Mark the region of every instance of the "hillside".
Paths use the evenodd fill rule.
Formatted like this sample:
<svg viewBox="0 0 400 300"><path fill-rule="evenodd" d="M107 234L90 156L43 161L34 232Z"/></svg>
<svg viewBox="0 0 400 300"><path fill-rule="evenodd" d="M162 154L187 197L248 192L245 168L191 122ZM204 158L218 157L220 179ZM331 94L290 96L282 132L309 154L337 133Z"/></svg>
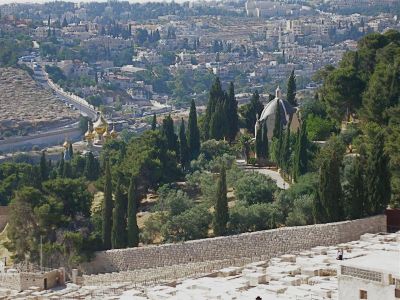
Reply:
<svg viewBox="0 0 400 300"><path fill-rule="evenodd" d="M3 137L28 134L37 130L41 130L70 122L70 121L78 118L78 113L71 110L58 100L49 92L39 86L25 71L14 68L0 68L0 132Z"/></svg>

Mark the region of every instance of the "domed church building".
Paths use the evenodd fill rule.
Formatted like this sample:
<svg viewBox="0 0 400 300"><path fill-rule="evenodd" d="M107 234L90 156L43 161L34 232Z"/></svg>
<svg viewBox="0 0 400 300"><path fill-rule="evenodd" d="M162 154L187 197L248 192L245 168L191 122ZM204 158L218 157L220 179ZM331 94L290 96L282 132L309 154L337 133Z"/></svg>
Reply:
<svg viewBox="0 0 400 300"><path fill-rule="evenodd" d="M257 122L256 126L263 123L263 122L267 122L268 134L268 139L271 139L273 134L275 123L276 111L279 104L280 108L282 127L285 128L290 123L291 130L296 130L299 126L299 121L298 117L296 113L298 108L293 107L290 103L282 98L282 94L279 85L277 89L276 88L275 98L266 104Z"/></svg>

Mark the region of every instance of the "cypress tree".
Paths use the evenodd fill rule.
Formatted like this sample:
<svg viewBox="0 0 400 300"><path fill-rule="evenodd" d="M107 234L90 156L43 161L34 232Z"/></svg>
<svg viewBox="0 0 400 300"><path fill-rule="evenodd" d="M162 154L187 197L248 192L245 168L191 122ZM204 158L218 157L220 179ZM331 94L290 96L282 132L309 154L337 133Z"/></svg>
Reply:
<svg viewBox="0 0 400 300"><path fill-rule="evenodd" d="M71 160L73 157L73 148L72 143L69 143L69 151L68 149L69 153Z"/></svg>
<svg viewBox="0 0 400 300"><path fill-rule="evenodd" d="M260 125L256 133L256 157L260 159L261 159L265 158L264 153L264 142L263 137L264 139L263 132L263 125Z"/></svg>
<svg viewBox="0 0 400 300"><path fill-rule="evenodd" d="M233 82L231 82L229 86L229 90L227 98L226 116L227 118L227 134L226 136L228 141L231 143L234 141L237 134L239 130L238 109L238 105L235 97L234 86Z"/></svg>
<svg viewBox="0 0 400 300"><path fill-rule="evenodd" d="M181 122L179 134L180 155L180 160L181 166L183 170L187 169L189 161L189 156L187 142L186 137L185 126L183 118L182 117Z"/></svg>
<svg viewBox="0 0 400 300"><path fill-rule="evenodd" d="M269 158L269 148L268 133L267 122L263 122L262 129L262 138L263 144L264 158L267 159Z"/></svg>
<svg viewBox="0 0 400 300"><path fill-rule="evenodd" d="M130 182L128 193L128 202L127 225L127 245L130 247L137 247L139 243L139 229L137 223L137 207L136 184L136 180L134 176L132 176Z"/></svg>
<svg viewBox="0 0 400 300"><path fill-rule="evenodd" d="M355 219L363 217L365 209L365 204L367 196L365 192L364 169L361 163L360 157L358 155L353 161L349 171L349 175L347 184L345 185L345 189L347 201L346 201L348 208L348 215L350 219Z"/></svg>
<svg viewBox="0 0 400 300"><path fill-rule="evenodd" d="M61 158L58 168L58 176L61 177L64 175L64 163L65 165L64 157L64 153L61 154Z"/></svg>
<svg viewBox="0 0 400 300"><path fill-rule="evenodd" d="M290 169L290 159L291 155L290 140L290 124L288 124L287 128L285 131L286 134L285 135L282 147L281 158L282 168L284 171L284 172L288 174Z"/></svg>
<svg viewBox="0 0 400 300"><path fill-rule="evenodd" d="M68 161L64 163L63 176L65 178L73 178L72 169L71 163Z"/></svg>
<svg viewBox="0 0 400 300"><path fill-rule="evenodd" d="M342 145L338 141L336 137L327 142L329 143L326 147L322 162L319 171L318 198L323 208L322 215L318 218L323 222L333 222L340 221L343 217L343 199L342 188L340 178L340 167L342 160Z"/></svg>
<svg viewBox="0 0 400 300"><path fill-rule="evenodd" d="M200 152L200 134L197 122L197 117L196 106L194 100L192 99L191 104L190 111L189 113L187 138L189 145L188 144L191 160L192 160L197 158Z"/></svg>
<svg viewBox="0 0 400 300"><path fill-rule="evenodd" d="M391 194L390 174L389 165L389 158L384 150L384 136L383 132L379 132L373 142L370 155L367 162L366 183L368 194L368 212L371 214L378 214L383 213L390 200Z"/></svg>
<svg viewBox="0 0 400 300"><path fill-rule="evenodd" d="M256 121L256 117L258 114L259 118L261 114L264 107L260 100L260 97L258 91L256 90L253 94L250 100L250 103L245 106L244 116L246 129L250 132L253 133L254 127Z"/></svg>
<svg viewBox="0 0 400 300"><path fill-rule="evenodd" d="M42 151L40 162L40 172L41 180L44 181L48 179L49 171L48 164L46 160L46 156L44 151Z"/></svg>
<svg viewBox="0 0 400 300"><path fill-rule="evenodd" d="M296 85L296 81L294 73L294 70L292 70L291 74L288 80L287 89L287 101L293 106L297 106L296 95L296 89L297 89Z"/></svg>
<svg viewBox="0 0 400 300"><path fill-rule="evenodd" d="M153 117L151 127L152 130L156 130L157 126L157 122L156 115L154 112Z"/></svg>
<svg viewBox="0 0 400 300"><path fill-rule="evenodd" d="M173 151L177 154L177 157L179 154L179 148L177 135L175 133L174 128L174 124L173 120L169 114L163 121L162 130L163 136L165 137L166 141L167 149Z"/></svg>
<svg viewBox="0 0 400 300"><path fill-rule="evenodd" d="M308 168L308 142L306 125L306 121L304 120L301 125L301 128L299 132L298 130L296 145L294 160L293 165L293 178L295 182L297 181L298 177L306 173Z"/></svg>
<svg viewBox="0 0 400 300"><path fill-rule="evenodd" d="M112 237L112 248L116 249L119 248L124 248L126 245L126 234L127 236L126 227L127 225L125 215L125 210L126 206L124 203L125 198L122 192L121 185L121 180L119 176L116 188L115 195L115 203L113 211Z"/></svg>
<svg viewBox="0 0 400 300"><path fill-rule="evenodd" d="M218 102L216 105L215 111L212 115L209 128L210 128L209 137L210 139L221 140L224 138L225 134L226 125L226 121L224 107L224 102Z"/></svg>
<svg viewBox="0 0 400 300"><path fill-rule="evenodd" d="M214 234L217 236L223 235L226 233L226 229L227 223L229 219L228 202L227 197L226 174L225 166L222 166L220 172L220 177L217 184L217 192L215 202L215 211L214 230Z"/></svg>
<svg viewBox="0 0 400 300"><path fill-rule="evenodd" d="M280 101L278 100L276 109L275 114L274 126L273 133L273 137L279 139L282 133L282 125L281 112Z"/></svg>
<svg viewBox="0 0 400 300"><path fill-rule="evenodd" d="M104 192L104 196L102 214L102 234L103 246L105 250L111 249L111 241L112 219L112 205L113 207L112 198L112 183L110 167L109 160L110 159L106 158L105 165L105 177Z"/></svg>
<svg viewBox="0 0 400 300"><path fill-rule="evenodd" d="M87 152L86 154L85 161L85 165L84 174L87 180L95 180L97 177L97 171L96 162L94 156L92 152Z"/></svg>
<svg viewBox="0 0 400 300"><path fill-rule="evenodd" d="M210 131L210 125L212 117L213 116L216 109L217 103L223 102L224 98L224 93L222 89L221 83L219 78L217 77L211 87L209 95L209 99L207 105L206 111L203 124L203 134L205 139L207 140L211 137L209 137Z"/></svg>

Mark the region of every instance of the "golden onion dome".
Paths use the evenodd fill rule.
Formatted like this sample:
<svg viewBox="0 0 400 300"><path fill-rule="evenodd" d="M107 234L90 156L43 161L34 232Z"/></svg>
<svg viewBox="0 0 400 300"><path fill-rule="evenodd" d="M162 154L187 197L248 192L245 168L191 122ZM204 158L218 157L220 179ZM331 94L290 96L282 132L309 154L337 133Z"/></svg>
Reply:
<svg viewBox="0 0 400 300"><path fill-rule="evenodd" d="M108 128L106 128L105 131L102 136L105 138L109 138L111 136L109 130L108 132Z"/></svg>
<svg viewBox="0 0 400 300"><path fill-rule="evenodd" d="M84 136L86 140L89 140L93 138L94 136L90 128L90 122L88 122L88 127L87 131Z"/></svg>
<svg viewBox="0 0 400 300"><path fill-rule="evenodd" d="M93 129L99 134L103 134L106 129L107 125L107 122L101 113L98 119L93 125Z"/></svg>
<svg viewBox="0 0 400 300"><path fill-rule="evenodd" d="M63 147L66 148L70 145L69 144L67 140L65 140L64 144L63 142Z"/></svg>
<svg viewBox="0 0 400 300"><path fill-rule="evenodd" d="M118 135L117 130L116 132L115 127L113 124L113 128L111 132L110 133L110 134L112 138L116 138Z"/></svg>

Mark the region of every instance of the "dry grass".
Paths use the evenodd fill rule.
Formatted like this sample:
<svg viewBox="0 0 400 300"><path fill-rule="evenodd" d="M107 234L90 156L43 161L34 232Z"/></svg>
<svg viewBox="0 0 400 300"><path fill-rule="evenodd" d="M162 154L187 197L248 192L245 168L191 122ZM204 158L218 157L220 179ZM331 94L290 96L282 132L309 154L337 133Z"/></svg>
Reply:
<svg viewBox="0 0 400 300"><path fill-rule="evenodd" d="M79 115L77 111L73 111L66 107L62 102L57 99L48 91L39 86L26 72L20 69L12 68L0 68L0 131L7 130L14 133L22 129L28 132L51 125L55 125L65 123L77 119Z"/></svg>

